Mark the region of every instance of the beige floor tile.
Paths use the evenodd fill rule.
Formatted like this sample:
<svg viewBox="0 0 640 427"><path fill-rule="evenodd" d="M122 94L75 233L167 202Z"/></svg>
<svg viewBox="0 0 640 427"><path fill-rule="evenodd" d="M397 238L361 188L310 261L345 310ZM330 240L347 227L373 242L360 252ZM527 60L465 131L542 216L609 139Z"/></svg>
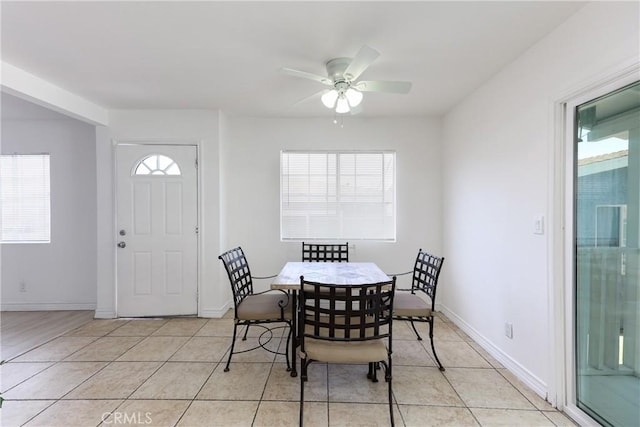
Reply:
<svg viewBox="0 0 640 427"><path fill-rule="evenodd" d="M464 340L451 325L444 322L437 318L436 318L434 326L434 341L436 344L441 341L464 341ZM416 328L423 339L422 342L429 343L429 325L425 322L414 322ZM415 340L415 334L411 328L411 323L407 321L406 323L411 331Z"/></svg>
<svg viewBox="0 0 640 427"><path fill-rule="evenodd" d="M523 383L517 379L515 375L506 369L499 369L498 372L503 376L531 402L538 410L547 410L545 411L554 410L550 403L546 401Z"/></svg>
<svg viewBox="0 0 640 427"><path fill-rule="evenodd" d="M390 424L389 404L359 403L329 403L329 426L360 426L375 427L373 426L388 427ZM394 404L394 417L395 425L402 425L402 420L399 411Z"/></svg>
<svg viewBox="0 0 640 427"><path fill-rule="evenodd" d="M4 399L57 399L63 396L93 375L107 364L104 362L60 362L25 381L3 394Z"/></svg>
<svg viewBox="0 0 640 427"><path fill-rule="evenodd" d="M216 364L210 363L188 362L167 362L146 381L143 385L139 387L131 397L133 399L193 399L215 368Z"/></svg>
<svg viewBox="0 0 640 427"><path fill-rule="evenodd" d="M126 426L146 426L151 427L158 426L174 426L183 414L191 402L187 400L127 400L115 409L103 422L99 427Z"/></svg>
<svg viewBox="0 0 640 427"><path fill-rule="evenodd" d="M48 361L58 361L62 360L78 350L93 342L97 338L93 337L79 337L63 336L54 339L18 357L12 360L12 362L25 362Z"/></svg>
<svg viewBox="0 0 640 427"><path fill-rule="evenodd" d="M52 405L25 425L27 427L76 427L97 426L115 408L122 402L115 400L75 400L65 401L61 400Z"/></svg>
<svg viewBox="0 0 640 427"><path fill-rule="evenodd" d="M112 361L119 357L143 339L142 337L118 337L108 336L99 338L95 341L67 357L64 361Z"/></svg>
<svg viewBox="0 0 640 427"><path fill-rule="evenodd" d="M21 426L34 417L46 408L55 402L54 400L27 400L25 401L4 401L0 410L0 425L4 427L16 427Z"/></svg>
<svg viewBox="0 0 640 427"><path fill-rule="evenodd" d="M399 409L401 413L406 427L470 427L479 426L468 408L435 406L409 405L399 405Z"/></svg>
<svg viewBox="0 0 640 427"><path fill-rule="evenodd" d="M393 391L398 404L432 405L443 406L464 406L458 395L438 368L418 367L394 366L393 371Z"/></svg>
<svg viewBox="0 0 640 427"><path fill-rule="evenodd" d="M503 426L508 427L518 426L539 427L554 427L554 424L539 411L535 410L494 409L476 408L469 408L483 427Z"/></svg>
<svg viewBox="0 0 640 427"><path fill-rule="evenodd" d="M208 322L208 319L198 318L173 318L166 323L152 334L154 336L192 336Z"/></svg>
<svg viewBox="0 0 640 427"><path fill-rule="evenodd" d="M274 362L275 358L275 354L260 347L260 343L258 341L258 337L254 337L248 336L244 342L241 337L237 338L234 349L234 354L232 357L232 363L248 362L257 363L265 363ZM280 339L276 340L273 340L265 345L273 351L277 351L279 347ZM242 351L246 351L247 352L239 353ZM253 348L253 350L248 351L248 350Z"/></svg>
<svg viewBox="0 0 640 427"><path fill-rule="evenodd" d="M194 401L176 426L181 427L251 427L259 404L258 401Z"/></svg>
<svg viewBox="0 0 640 427"><path fill-rule="evenodd" d="M117 359L119 361L166 361L183 345L190 339L187 337L161 336L153 336L144 339Z"/></svg>
<svg viewBox="0 0 640 427"><path fill-rule="evenodd" d="M197 396L197 400L259 400L262 396L272 365L269 363L236 363L231 366L230 372L223 372L224 364L219 364L211 376L207 381Z"/></svg>
<svg viewBox="0 0 640 427"><path fill-rule="evenodd" d="M259 405L253 427L271 427L276 426L280 427L295 426L299 426L299 411L300 405L298 401L292 402L268 401L262 401ZM304 425L308 427L319 426L325 427L328 425L327 412L327 403L313 402L304 402Z"/></svg>
<svg viewBox="0 0 640 427"><path fill-rule="evenodd" d="M234 323L233 318L223 318L221 319L209 319L205 325L200 329L196 332L195 336L209 336L228 337L232 337L233 333L233 327Z"/></svg>
<svg viewBox="0 0 640 427"><path fill-rule="evenodd" d="M300 393L300 370L297 377L291 377L290 372L286 371L285 364L274 364L268 379L262 400L299 401ZM305 401L327 401L327 365L322 363L312 363L308 369L308 380L305 385Z"/></svg>
<svg viewBox="0 0 640 427"><path fill-rule="evenodd" d="M213 337L201 336L203 337L194 336L170 358L170 361L182 361L205 362L218 362L222 360L230 347L231 341L228 337Z"/></svg>
<svg viewBox="0 0 640 427"><path fill-rule="evenodd" d="M462 341L442 341L434 343L439 358L446 370L451 367L480 368L491 368L490 364L466 342ZM421 341L431 356L432 355L429 340Z"/></svg>
<svg viewBox="0 0 640 427"><path fill-rule="evenodd" d="M367 364L359 365L347 365L329 364L328 367L329 402L350 402L373 403L383 403L388 402L388 384L384 379L384 373L382 369L378 372L378 381L376 384L367 378L368 368Z"/></svg>
<svg viewBox="0 0 640 427"><path fill-rule="evenodd" d="M71 336L87 336L100 337L106 335L128 323L128 320L122 319L94 319L86 324L67 333L64 335Z"/></svg>
<svg viewBox="0 0 640 427"><path fill-rule="evenodd" d="M28 362L18 363L11 362L0 365L0 392L5 392L11 388L49 367L53 365L53 362Z"/></svg>
<svg viewBox="0 0 640 427"><path fill-rule="evenodd" d="M404 365L411 366L436 366L435 362L419 340L409 340L398 341L394 340L392 349L393 365L396 366Z"/></svg>
<svg viewBox="0 0 640 427"><path fill-rule="evenodd" d="M522 394L494 369L476 369L448 368L444 373L456 391L468 407L481 408L500 408L532 410L535 408Z"/></svg>
<svg viewBox="0 0 640 427"><path fill-rule="evenodd" d="M124 325L112 331L109 335L114 336L136 336L145 337L150 335L169 321L166 319L131 319Z"/></svg>
<svg viewBox="0 0 640 427"><path fill-rule="evenodd" d="M469 345L481 355L493 368L500 369L504 369L504 366L484 349L478 344L474 342L469 342Z"/></svg>
<svg viewBox="0 0 640 427"><path fill-rule="evenodd" d="M410 326L410 323L407 321L393 321L393 341L398 340L417 341L417 338Z"/></svg>
<svg viewBox="0 0 640 427"><path fill-rule="evenodd" d="M161 362L112 362L105 368L63 398L68 399L124 399L128 397L160 367Z"/></svg>

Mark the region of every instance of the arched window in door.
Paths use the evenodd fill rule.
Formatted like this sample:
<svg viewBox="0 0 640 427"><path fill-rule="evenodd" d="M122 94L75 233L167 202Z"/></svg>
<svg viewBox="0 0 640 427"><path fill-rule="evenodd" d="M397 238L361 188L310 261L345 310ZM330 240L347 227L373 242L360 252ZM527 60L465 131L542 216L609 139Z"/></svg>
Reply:
<svg viewBox="0 0 640 427"><path fill-rule="evenodd" d="M164 155L158 154L152 154L139 161L134 169L133 175L181 175L180 169L177 163L172 159Z"/></svg>

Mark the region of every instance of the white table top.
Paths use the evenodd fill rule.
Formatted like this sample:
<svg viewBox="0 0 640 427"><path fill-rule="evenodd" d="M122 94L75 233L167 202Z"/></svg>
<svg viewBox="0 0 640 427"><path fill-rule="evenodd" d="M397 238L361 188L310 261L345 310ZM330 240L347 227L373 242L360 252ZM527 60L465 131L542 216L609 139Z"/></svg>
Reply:
<svg viewBox="0 0 640 427"><path fill-rule="evenodd" d="M349 262L345 263L335 262L288 262L279 274L274 280L271 286L272 289L299 289L300 283L300 276L304 276L304 280L323 283L336 284L351 284L355 285L359 284L378 283L391 280L375 263L367 262Z"/></svg>

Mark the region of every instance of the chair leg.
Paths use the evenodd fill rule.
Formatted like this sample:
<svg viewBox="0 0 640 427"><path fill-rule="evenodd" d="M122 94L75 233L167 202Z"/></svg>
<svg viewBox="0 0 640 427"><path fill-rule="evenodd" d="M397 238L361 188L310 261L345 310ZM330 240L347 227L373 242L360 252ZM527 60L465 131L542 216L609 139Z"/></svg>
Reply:
<svg viewBox="0 0 640 427"><path fill-rule="evenodd" d="M285 355L287 365L287 369L286 369L288 372L291 371L290 359L289 356L290 342L293 330L292 326L293 325L289 324L289 332L287 336L287 340L286 344ZM295 357L294 353L290 356Z"/></svg>
<svg viewBox="0 0 640 427"><path fill-rule="evenodd" d="M415 326L413 319L410 319L411 325L416 335L418 340L422 340L422 338L418 332Z"/></svg>
<svg viewBox="0 0 640 427"><path fill-rule="evenodd" d="M224 372L228 372L229 370L230 362L232 357L235 344L237 328L237 323L234 323L233 337L228 359L227 362Z"/></svg>
<svg viewBox="0 0 640 427"><path fill-rule="evenodd" d="M246 327L243 338L241 339L244 341L246 341L249 328L250 324L247 324Z"/></svg>
<svg viewBox="0 0 640 427"><path fill-rule="evenodd" d="M377 369L379 369L378 363L374 362L369 362L368 366L368 370L367 377L369 379L373 381L371 382L378 382L377 375Z"/></svg>
<svg viewBox="0 0 640 427"><path fill-rule="evenodd" d="M431 345L432 351L438 365L440 371L444 372L445 370L437 355L434 344L433 333L434 321L433 316L429 322L429 334Z"/></svg>
<svg viewBox="0 0 640 427"><path fill-rule="evenodd" d="M385 379L388 384L388 395L389 403L390 419L390 423L391 427L394 427L393 403L392 390L392 361L390 356L385 371Z"/></svg>
<svg viewBox="0 0 640 427"><path fill-rule="evenodd" d="M299 422L299 426L301 427L303 426L304 410L304 385L307 379L307 364L304 358L301 362L300 386L300 395Z"/></svg>

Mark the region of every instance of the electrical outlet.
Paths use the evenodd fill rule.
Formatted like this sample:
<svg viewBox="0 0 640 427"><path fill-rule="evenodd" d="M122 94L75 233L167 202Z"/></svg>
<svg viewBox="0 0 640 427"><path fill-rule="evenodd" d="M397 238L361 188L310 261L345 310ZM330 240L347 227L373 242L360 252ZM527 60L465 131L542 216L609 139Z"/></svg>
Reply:
<svg viewBox="0 0 640 427"><path fill-rule="evenodd" d="M505 332L505 336L512 340L513 337L513 324L508 322L506 322L504 326Z"/></svg>
<svg viewBox="0 0 640 427"><path fill-rule="evenodd" d="M26 284L25 282L20 282L19 289L20 292L25 292L27 291Z"/></svg>

